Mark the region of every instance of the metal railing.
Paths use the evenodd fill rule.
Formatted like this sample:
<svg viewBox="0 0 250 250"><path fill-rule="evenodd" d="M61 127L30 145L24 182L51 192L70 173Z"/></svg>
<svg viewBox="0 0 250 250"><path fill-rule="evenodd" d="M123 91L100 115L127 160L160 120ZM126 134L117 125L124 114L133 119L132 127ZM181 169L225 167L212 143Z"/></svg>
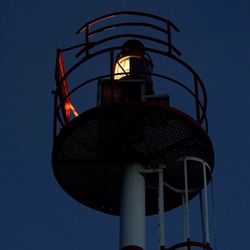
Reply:
<svg viewBox="0 0 250 250"><path fill-rule="evenodd" d="M206 115L207 101L207 97L205 87L201 79L194 69L180 58L181 53L173 44L173 31L179 32L179 30L173 23L166 19L154 15L141 12L126 12L117 12L97 18L83 25L76 33L84 35L84 43L67 48L57 50L62 56L66 53L72 52L78 57L82 57L64 72L59 79L56 75L57 86L53 92L54 96L54 136L56 136L59 122L61 127L65 126L67 122L64 115L65 109L64 105L66 100L70 97L72 98L74 93L88 84L95 82L99 79L104 78L114 79L114 64L116 59L116 55L122 48L120 38L136 38L145 41L153 42L153 46L145 46L145 52L151 54L157 55L170 60L179 65L183 66L186 71L190 73L193 79L192 82L185 83L161 72L155 72L150 75L162 79L182 89L190 95L194 101L195 114L190 116L201 126L208 132L208 124ZM70 81L67 86L69 90L66 94L62 92L62 85L80 66L84 67L85 63L94 58L98 60L98 56L104 55L109 58L109 69L107 74L95 75L88 79L81 79L81 82L72 86ZM152 29L162 34L166 35L166 39L159 38L143 34L125 32L119 34L107 35L106 31L111 29L117 31L123 27L140 27ZM100 25L105 20L113 21L116 18L122 16L137 16L159 21L163 24L163 28L148 22L116 22L95 28L96 23ZM110 41L114 41L120 45L112 46L106 44ZM84 111L80 109L80 113ZM165 46L162 48L158 46Z"/></svg>
<svg viewBox="0 0 250 250"><path fill-rule="evenodd" d="M212 250L210 245L209 232L208 205L208 192L207 187L209 180L211 176L211 169L207 162L202 159L195 157L191 156L187 156L176 160L179 162L183 162L184 184L183 189L173 187L167 183L163 179L164 171L168 166L161 164L158 169L144 169L139 172L145 174L159 174L157 189L158 189L158 197L159 235L159 242L160 244L159 249L164 250L168 250L183 249L190 250L196 248L200 248L208 250ZM174 192L181 194L183 198L183 220L184 242L179 243L174 245L170 247L165 247L165 232L164 225L165 225L163 212L164 214L164 187ZM200 195L201 226L202 224L202 242L198 241L191 241L190 225L190 221L189 202L190 194L198 191ZM188 162L193 162L198 163L202 171L202 176L203 184L195 189L189 189L188 168Z"/></svg>

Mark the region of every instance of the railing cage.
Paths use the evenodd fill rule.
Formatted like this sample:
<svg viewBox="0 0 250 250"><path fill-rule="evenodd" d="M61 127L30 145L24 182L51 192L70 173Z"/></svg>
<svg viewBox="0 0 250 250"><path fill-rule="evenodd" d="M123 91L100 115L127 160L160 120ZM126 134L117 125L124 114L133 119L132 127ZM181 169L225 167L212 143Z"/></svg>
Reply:
<svg viewBox="0 0 250 250"><path fill-rule="evenodd" d="M150 42L150 46L145 46L145 52L148 54L154 54L169 59L182 67L191 74L192 83L184 83L162 72L154 72L150 73L151 76L163 79L168 84L172 84L188 93L193 99L194 113L189 115L201 126L207 131L208 125L206 114L207 102L207 97L205 87L201 79L194 69L180 58L181 54L177 48L173 45L173 33L180 31L173 23L166 19L158 16L141 12L125 11L123 12L117 12L106 15L88 22L79 29L76 33L84 36L84 42L68 48L57 50L57 55L55 76L56 82L56 88L53 92L54 96L54 139L57 134L59 129L64 126L73 118L71 114L75 116L84 111L80 107L74 108L72 99L74 93L85 86L96 82L101 79L110 79L114 82L114 64L116 60L117 54L122 48L121 44L121 40L134 38L146 43ZM109 69L106 74L94 76L87 79L81 79L81 82L76 84L69 82L69 78L80 66L84 67L85 63L91 59L96 58L101 55L108 56L109 64ZM142 34L135 32L128 33L126 29L131 29L134 27L153 30L158 33L160 38L147 34ZM65 69L64 62L64 57L67 52L76 56L76 63L67 69ZM129 17L143 18L143 22L130 22L124 21L120 22L116 19L122 17L126 18ZM113 42L111 47L109 42Z"/></svg>

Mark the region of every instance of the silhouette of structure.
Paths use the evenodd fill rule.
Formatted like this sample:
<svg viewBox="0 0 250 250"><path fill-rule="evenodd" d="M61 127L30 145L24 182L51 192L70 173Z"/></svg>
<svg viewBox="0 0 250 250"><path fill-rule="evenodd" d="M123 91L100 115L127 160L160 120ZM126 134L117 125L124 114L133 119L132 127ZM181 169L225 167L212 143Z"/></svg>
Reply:
<svg viewBox="0 0 250 250"><path fill-rule="evenodd" d="M210 181L214 165L213 147L208 135L208 124L206 114L207 100L205 87L201 79L194 69L181 59L181 54L173 43L173 34L180 31L171 21L154 15L140 12L117 12L89 21L76 32L83 35L84 43L64 49L58 49L56 64L56 88L54 92L54 137L52 159L54 175L64 190L77 201L91 208L110 214L120 216L120 248L124 250L137 250L145 248L145 216L159 213L159 247L166 250L199 248L204 249L211 249L209 242L208 207L207 185ZM183 217L184 241L171 247L165 243L164 212L183 206L184 215ZM196 196L200 196L201 204L202 240L191 239L189 216L189 201ZM86 109L86 102L94 101L90 94L95 93L94 104ZM65 71L64 58L70 57ZM70 55L76 55L75 63ZM133 22L127 22L128 18L133 18ZM86 90L89 85L94 88ZM87 97L83 97L87 91Z"/></svg>

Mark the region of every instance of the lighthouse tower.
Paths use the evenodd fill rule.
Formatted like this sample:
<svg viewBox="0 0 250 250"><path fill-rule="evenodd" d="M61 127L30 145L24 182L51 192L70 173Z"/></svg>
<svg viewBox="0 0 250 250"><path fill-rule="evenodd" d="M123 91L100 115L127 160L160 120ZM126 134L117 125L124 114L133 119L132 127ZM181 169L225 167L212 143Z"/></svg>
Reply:
<svg viewBox="0 0 250 250"><path fill-rule="evenodd" d="M149 215L159 214L159 246L160 250L189 249L211 249L209 237L208 202L207 186L211 179L214 166L214 155L212 143L208 135L208 123L206 114L207 100L205 87L198 73L189 65L181 59L181 54L173 42L174 35L180 31L173 23L166 19L155 15L139 12L117 12L89 21L77 31L82 42L69 48L57 49L56 70L55 74L56 86L54 93L54 133L52 160L54 174L61 187L72 197L79 202L93 209L116 216L120 216L120 250L146 250L145 218ZM169 211L178 207L183 207L183 224L184 240L172 246L165 242L164 215ZM192 238L192 229L190 225L190 200L200 196L200 208L201 228L201 239Z"/></svg>

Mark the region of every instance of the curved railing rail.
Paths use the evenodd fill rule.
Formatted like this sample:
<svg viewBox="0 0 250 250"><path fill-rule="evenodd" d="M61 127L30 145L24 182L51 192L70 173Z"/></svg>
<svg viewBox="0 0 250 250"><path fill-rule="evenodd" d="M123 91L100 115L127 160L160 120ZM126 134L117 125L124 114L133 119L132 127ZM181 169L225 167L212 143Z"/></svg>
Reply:
<svg viewBox="0 0 250 250"><path fill-rule="evenodd" d="M85 38L84 43L67 48L58 50L58 54L64 55L65 53L72 52L78 57L82 57L64 72L64 70L59 78L57 71L56 78L57 86L55 91L53 91L55 96L54 121L54 135L57 136L58 120L61 126L65 126L65 115L63 115L65 102L69 97L73 97L74 93L81 88L99 79L106 77L113 79L115 75L113 71L116 55L122 48L120 40L124 38L136 38L145 41L151 41L155 46L145 47L145 52L152 54L159 55L171 60L184 67L184 69L190 73L193 79L190 88L190 83L184 83L162 72L157 72L151 73L152 76L161 78L175 85L184 90L194 99L195 105L195 117L193 117L207 132L208 128L208 124L206 115L207 101L207 97L205 87L201 79L194 69L179 57L180 53L175 47L172 42L172 30L179 32L179 30L173 23L166 19L150 14L139 12L116 12L109 15L106 15L91 21L82 26L77 32L79 34L85 34ZM109 59L109 69L107 74L99 75L95 75L89 79L85 79L79 84L72 86L66 82L71 74L81 66L82 68L89 60L102 55L106 55ZM95 28L95 24L100 23L105 20L114 18L123 15L127 15L140 16L157 20L163 23L165 28L159 27L154 24L152 24L141 22L127 23L129 22L110 24ZM166 40L146 34L125 33L109 35L103 34L108 29L118 29L125 26L133 27L148 27L161 33L167 35ZM62 86L66 84L69 90L66 94L62 94ZM116 46L106 45L109 40L120 44ZM95 37L99 34L98 38ZM158 46L164 46L164 48Z"/></svg>
<svg viewBox="0 0 250 250"><path fill-rule="evenodd" d="M88 55L93 45L93 40L95 35L102 33L109 30L124 27L148 27L165 35L166 35L166 39L161 42L166 46L169 53L175 53L180 56L181 54L173 44L172 41L172 31L179 32L179 29L170 21L164 18L151 14L142 12L130 11L123 11L119 12L115 12L108 15L105 15L88 22L80 28L77 32L78 35L84 33L84 44L85 48L78 52L78 56L85 52L85 55ZM130 16L135 16L139 17L148 18L149 22L116 22L116 18L127 15ZM98 23L105 21L105 20L114 21L114 23L106 25L100 28L93 27ZM162 23L162 27L149 23L156 20ZM137 38L148 39L144 35L144 37L135 33L129 35L137 35ZM110 40L115 39L115 36L109 35ZM147 40L152 40L150 38Z"/></svg>
<svg viewBox="0 0 250 250"><path fill-rule="evenodd" d="M185 242L179 243L171 247L163 249L166 250L170 250L183 249L185 246L185 249L190 250L194 248L195 246L195 248L199 248L209 250L213 250L209 244L210 243L206 243L191 241L187 241Z"/></svg>
<svg viewBox="0 0 250 250"><path fill-rule="evenodd" d="M152 14L143 12L131 11L122 11L118 12L114 12L94 19L88 22L79 29L78 30L76 33L78 34L83 32L84 31L88 28L89 28L93 25L104 20L112 18L119 16L125 15L136 16L141 16L151 18L162 22L167 24L168 25L176 31L179 32L179 29L170 21L169 20L159 16Z"/></svg>

